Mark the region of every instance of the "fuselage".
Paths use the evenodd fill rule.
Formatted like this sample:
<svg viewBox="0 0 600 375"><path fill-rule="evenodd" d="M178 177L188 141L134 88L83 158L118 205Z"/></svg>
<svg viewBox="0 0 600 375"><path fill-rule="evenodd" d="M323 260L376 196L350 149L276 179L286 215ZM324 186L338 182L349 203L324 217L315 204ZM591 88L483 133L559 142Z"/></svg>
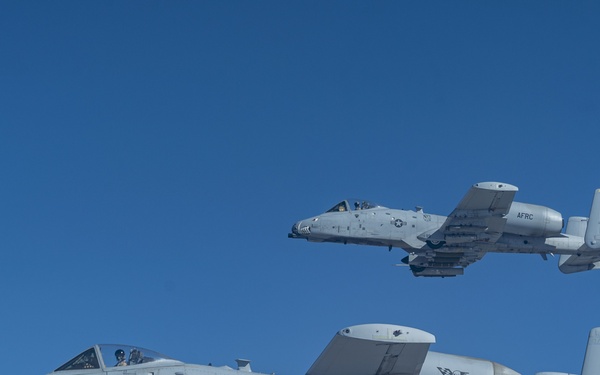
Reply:
<svg viewBox="0 0 600 375"><path fill-rule="evenodd" d="M362 244L410 249L419 249L426 245L425 241L417 239L417 233L436 231L443 223L446 217L435 215L425 214L421 211L415 211L392 209L379 207L370 209L338 212L328 212L297 222L293 227L290 237L297 238L303 238L313 242L335 242L347 244Z"/></svg>
<svg viewBox="0 0 600 375"><path fill-rule="evenodd" d="M329 242L349 244L357 244L401 248L409 252L431 248L440 251L437 241L431 235L440 229L447 220L446 216L424 213L422 209L410 210L391 209L377 205L377 207L357 210L329 211L319 215L298 221L292 228L292 232L288 236L292 238L303 238L312 242ZM561 233L562 218L553 211L548 215L552 220L546 218L540 219L540 223L531 224L537 215L524 209L525 204L514 202L515 210L506 215L508 219L503 233L498 239L492 242L486 237L482 236L480 240L466 237L464 242L475 242L487 252L513 253L572 254L584 245L584 238ZM457 234L454 248L460 248L461 240ZM453 248L448 245L448 251L452 252Z"/></svg>

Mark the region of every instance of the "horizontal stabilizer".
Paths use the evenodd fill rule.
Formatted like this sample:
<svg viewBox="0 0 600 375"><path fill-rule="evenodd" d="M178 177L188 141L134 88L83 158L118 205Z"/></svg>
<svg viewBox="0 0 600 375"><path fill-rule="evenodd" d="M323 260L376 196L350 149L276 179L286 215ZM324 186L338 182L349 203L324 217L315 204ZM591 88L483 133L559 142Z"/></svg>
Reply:
<svg viewBox="0 0 600 375"><path fill-rule="evenodd" d="M600 268L600 254L594 254L568 255L562 254L559 259L559 270L564 273L567 274L586 271L592 270Z"/></svg>
<svg viewBox="0 0 600 375"><path fill-rule="evenodd" d="M588 247L592 249L600 249L600 189L596 189L593 200L586 232L585 235L585 242Z"/></svg>
<svg viewBox="0 0 600 375"><path fill-rule="evenodd" d="M308 371L306 375L372 375L395 374L418 375L421 369L431 343L435 343L435 337L431 334L418 329L401 326L385 324L366 324L345 328L338 332Z"/></svg>

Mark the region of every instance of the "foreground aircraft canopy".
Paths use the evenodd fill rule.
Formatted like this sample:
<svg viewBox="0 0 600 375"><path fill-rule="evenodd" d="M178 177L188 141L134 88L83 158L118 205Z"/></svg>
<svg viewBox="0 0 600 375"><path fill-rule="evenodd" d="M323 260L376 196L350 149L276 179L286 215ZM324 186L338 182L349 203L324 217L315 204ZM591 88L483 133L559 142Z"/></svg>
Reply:
<svg viewBox="0 0 600 375"><path fill-rule="evenodd" d="M409 266L415 276L444 277L462 275L467 266L481 259L488 252L513 253L537 253L547 260L547 254L560 254L559 269L566 274L600 268L600 188L595 192L589 217L570 217L563 234L564 219L560 213L547 207L513 201L518 188L509 184L497 182L484 182L473 185L449 216L426 214L419 206L415 211L392 209L365 200L343 200L321 215L302 220L293 225L289 238L299 238L314 242L334 242L341 243L402 248L409 253L401 262Z"/></svg>
<svg viewBox="0 0 600 375"><path fill-rule="evenodd" d="M488 360L429 351L429 346L437 341L432 334L415 328L386 324L366 324L348 327L338 331L305 375L511 375L520 374L505 366ZM123 345L94 345L65 363L48 375L211 375L244 375L252 372L249 360L237 360L237 370L227 366L219 366L187 364L155 352L138 347ZM593 328L590 333L581 375L600 375L600 328ZM543 372L536 375L570 375L566 373L551 372Z"/></svg>
<svg viewBox="0 0 600 375"><path fill-rule="evenodd" d="M76 356L53 371L50 375L123 375L127 374L162 375L233 375L251 372L250 361L237 359L238 368L235 370L227 366L217 367L201 365L187 364L156 352L138 347L124 345L101 344L95 345Z"/></svg>

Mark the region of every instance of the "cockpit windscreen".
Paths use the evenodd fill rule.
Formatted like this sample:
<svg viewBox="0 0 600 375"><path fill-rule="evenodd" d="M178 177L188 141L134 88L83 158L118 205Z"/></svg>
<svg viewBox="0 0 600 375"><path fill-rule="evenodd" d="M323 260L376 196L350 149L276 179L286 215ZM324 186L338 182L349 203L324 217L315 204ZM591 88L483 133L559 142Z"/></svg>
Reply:
<svg viewBox="0 0 600 375"><path fill-rule="evenodd" d="M325 212L341 212L350 211L363 210L375 208L384 208L384 207L374 202L358 199L347 199L337 204L330 209Z"/></svg>
<svg viewBox="0 0 600 375"><path fill-rule="evenodd" d="M95 352L95 348L92 347L78 355L72 359L55 370L56 371L72 370L83 369L99 369L99 362L97 356Z"/></svg>
<svg viewBox="0 0 600 375"><path fill-rule="evenodd" d="M98 369L102 367L106 368L118 366L129 366L164 360L173 360L172 358L150 350L126 345L102 344L88 349L67 362L55 370L56 371L87 369Z"/></svg>

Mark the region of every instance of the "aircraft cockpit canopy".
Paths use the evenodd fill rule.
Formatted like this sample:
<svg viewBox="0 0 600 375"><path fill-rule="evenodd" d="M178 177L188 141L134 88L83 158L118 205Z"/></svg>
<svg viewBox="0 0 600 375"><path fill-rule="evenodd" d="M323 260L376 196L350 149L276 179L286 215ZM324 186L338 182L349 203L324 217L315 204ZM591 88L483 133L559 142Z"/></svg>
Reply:
<svg viewBox="0 0 600 375"><path fill-rule="evenodd" d="M374 202L360 199L347 199L337 204L330 209L325 212L338 212L353 211L369 209L376 208L386 208Z"/></svg>
<svg viewBox="0 0 600 375"><path fill-rule="evenodd" d="M96 369L120 366L128 366L151 362L169 360L173 361L173 359L159 353L146 349L125 345L102 344L100 345L95 345L76 356L55 370L54 372L69 370L86 369Z"/></svg>

